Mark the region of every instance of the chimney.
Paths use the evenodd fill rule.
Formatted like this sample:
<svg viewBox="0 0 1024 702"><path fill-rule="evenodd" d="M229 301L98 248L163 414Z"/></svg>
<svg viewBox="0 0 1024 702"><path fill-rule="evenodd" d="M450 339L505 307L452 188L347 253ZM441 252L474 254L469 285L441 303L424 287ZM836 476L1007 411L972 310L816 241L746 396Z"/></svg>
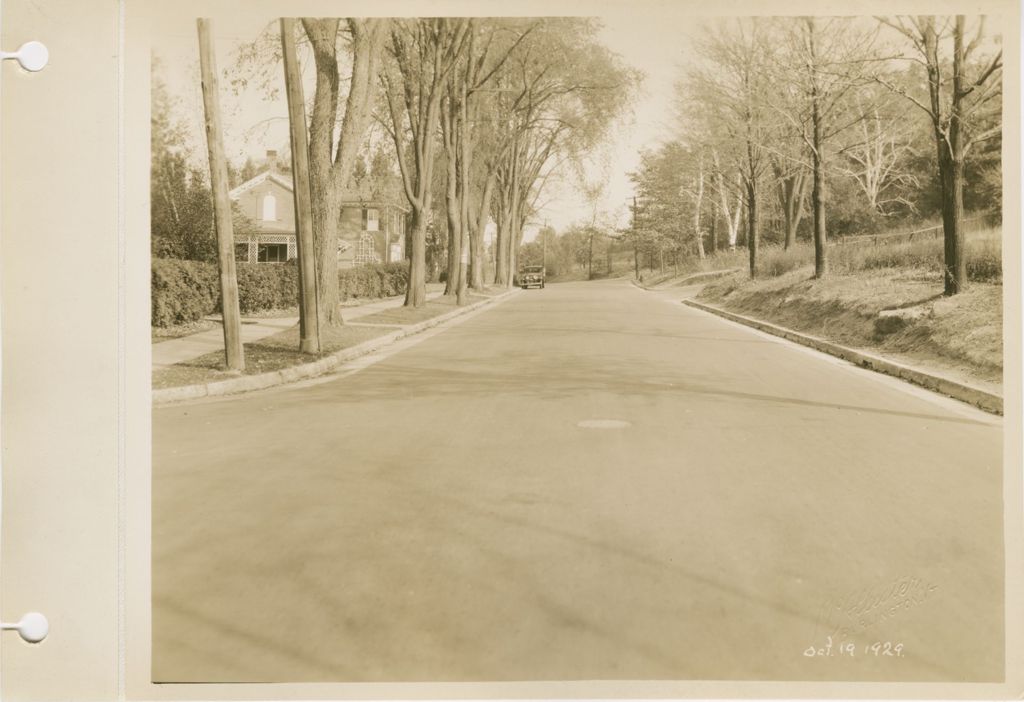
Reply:
<svg viewBox="0 0 1024 702"><path fill-rule="evenodd" d="M268 168L271 173L276 173L278 170L278 165L277 150L266 150L266 160Z"/></svg>

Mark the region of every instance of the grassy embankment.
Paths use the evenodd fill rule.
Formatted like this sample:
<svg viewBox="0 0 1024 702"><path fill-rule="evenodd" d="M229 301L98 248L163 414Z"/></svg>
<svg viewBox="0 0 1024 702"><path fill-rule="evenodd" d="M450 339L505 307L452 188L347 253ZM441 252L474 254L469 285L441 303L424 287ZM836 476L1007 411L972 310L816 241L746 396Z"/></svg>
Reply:
<svg viewBox="0 0 1024 702"><path fill-rule="evenodd" d="M301 354L298 350L299 342L298 325L279 333L244 345L245 359L245 375L253 375L280 370L289 367L308 363L404 327L428 320L454 310L457 302L453 297L438 297L417 308L397 307L362 317L340 327L328 327L321 330L322 353L318 355ZM218 351L187 361L153 371L153 388L157 389L215 382L238 376L225 370L224 352ZM472 294L469 298L468 305L477 302L489 296Z"/></svg>
<svg viewBox="0 0 1024 702"><path fill-rule="evenodd" d="M778 247L764 247L759 256L758 277L750 280L746 250L727 252L694 264L692 272L740 267L740 271L708 283L697 297L701 301L839 343L929 369L997 390L1002 378L1002 296L1001 231L997 228L968 229L966 253L970 285L964 293L948 298L942 296L942 238L933 237L888 241L835 243L829 246L830 273L825 279L813 279L813 247L804 242L786 251Z"/></svg>

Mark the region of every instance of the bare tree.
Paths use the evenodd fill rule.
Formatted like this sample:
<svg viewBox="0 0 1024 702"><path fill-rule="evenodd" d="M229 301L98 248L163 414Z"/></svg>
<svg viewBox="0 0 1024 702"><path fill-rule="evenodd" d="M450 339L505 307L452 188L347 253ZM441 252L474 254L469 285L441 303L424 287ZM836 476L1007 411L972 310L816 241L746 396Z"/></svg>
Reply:
<svg viewBox="0 0 1024 702"><path fill-rule="evenodd" d="M839 152L847 162L838 166L838 171L854 179L873 210L884 215L891 213L893 206L902 205L914 211L914 204L902 194L908 188L919 186L918 178L908 169L907 160L915 155L914 143L918 125L911 119L895 110L893 106L873 94L864 95L868 86L854 94L851 109L865 117L851 130L851 140Z"/></svg>
<svg viewBox="0 0 1024 702"><path fill-rule="evenodd" d="M699 259L704 260L706 256L703 242L702 221L701 217L704 198L705 184L704 153L698 149L697 158L697 173L693 178L692 185L687 191L693 202L693 232Z"/></svg>
<svg viewBox="0 0 1024 702"><path fill-rule="evenodd" d="M741 192L742 176L738 170L734 171L731 178L727 177L717 149L712 148L712 154L714 170L713 174L720 207L727 226L727 243L730 250L734 250L737 244L743 202Z"/></svg>
<svg viewBox="0 0 1024 702"><path fill-rule="evenodd" d="M904 97L927 114L931 123L937 152L941 188L944 238L944 295L953 295L962 291L967 283L966 260L964 255L963 198L965 163L972 147L984 141L1001 135L1002 50L988 57L978 56L984 47L984 17L978 19L972 36L968 40L965 15L940 19L934 16L879 18L880 22L894 29L910 41L915 50L914 60L923 64L927 75L928 95L923 98L883 78L878 79L896 93ZM945 39L952 43L952 61L948 63L940 48Z"/></svg>
<svg viewBox="0 0 1024 702"><path fill-rule="evenodd" d="M785 230L784 241L784 249L788 249L796 242L796 236L803 214L807 191L807 170L802 163L787 161L772 157L772 169L774 174L779 203L783 216Z"/></svg>
<svg viewBox="0 0 1024 702"><path fill-rule="evenodd" d="M847 18L824 18L809 16L786 24L788 31L787 51L780 54L772 67L774 81L788 88L774 93L789 98L781 106L773 99L777 114L791 122L805 143L811 158L812 186L811 199L815 256L815 277L824 277L828 271L826 216L827 188L826 176L829 141L864 118L864 114L849 110L850 104L845 98L848 92L871 80L871 73L881 59L875 51L875 31L859 26Z"/></svg>
<svg viewBox="0 0 1024 702"><path fill-rule="evenodd" d="M680 89L704 106L703 120L721 134L721 157L730 161L730 171L740 173L746 213L750 276L756 277L760 216L760 189L765 175L770 167L769 155L765 147L770 127L767 92L769 88L763 68L769 52L765 21L755 17L738 19L709 30L707 37L697 49L708 64L696 71ZM722 166L719 162L719 192L724 206L726 182Z"/></svg>

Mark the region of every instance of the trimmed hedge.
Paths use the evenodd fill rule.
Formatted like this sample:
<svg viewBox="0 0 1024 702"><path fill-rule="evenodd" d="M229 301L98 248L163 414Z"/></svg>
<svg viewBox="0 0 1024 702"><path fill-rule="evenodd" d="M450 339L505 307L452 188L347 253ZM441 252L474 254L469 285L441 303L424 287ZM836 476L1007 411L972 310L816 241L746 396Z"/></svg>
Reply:
<svg viewBox="0 0 1024 702"><path fill-rule="evenodd" d="M368 264L351 268L339 270L339 299L343 301L352 298L376 298L393 296L406 293L408 278L408 262L397 262L386 264Z"/></svg>
<svg viewBox="0 0 1024 702"><path fill-rule="evenodd" d="M188 260L168 259L152 259L151 302L152 326L164 327L193 322L220 310L219 274L216 264ZM273 309L286 309L298 306L298 270L294 262L283 264L236 263L239 290L240 312L247 314ZM405 261L388 264L369 264L339 271L339 300L355 298L376 298L405 294L408 277L408 265Z"/></svg>
<svg viewBox="0 0 1024 702"><path fill-rule="evenodd" d="M240 263L236 264L239 293L240 312L244 314L274 309L286 309L298 306L299 297L298 282L298 267L294 262L282 264L260 264Z"/></svg>
<svg viewBox="0 0 1024 702"><path fill-rule="evenodd" d="M173 259L153 259L151 283L151 325L159 327L164 327L196 321L214 311L219 305L220 294L217 267L211 263Z"/></svg>

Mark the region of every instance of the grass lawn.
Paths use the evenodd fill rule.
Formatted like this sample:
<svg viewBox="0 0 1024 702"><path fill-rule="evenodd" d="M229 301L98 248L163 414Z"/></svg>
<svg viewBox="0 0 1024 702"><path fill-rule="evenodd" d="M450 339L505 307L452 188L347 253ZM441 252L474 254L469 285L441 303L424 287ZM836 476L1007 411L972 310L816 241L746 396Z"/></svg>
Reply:
<svg viewBox="0 0 1024 702"><path fill-rule="evenodd" d="M151 327L151 343L155 344L174 339L206 331L219 325L218 323L210 320L202 319L194 322L168 327Z"/></svg>
<svg viewBox="0 0 1024 702"><path fill-rule="evenodd" d="M933 269L891 266L834 273L821 280L812 279L813 268L808 265L776 276L750 280L745 271L710 283L700 292L699 299L746 315L945 374L998 391L1002 378L1002 285L997 282L973 282L965 292L950 298L943 297L941 275ZM892 330L875 323L883 309L919 312Z"/></svg>
<svg viewBox="0 0 1024 702"><path fill-rule="evenodd" d="M324 328L321 333L323 352L318 356L298 353L299 335L298 324L290 329L254 342L245 344L245 375L252 375L279 370L288 367L310 362L327 355L388 333L394 330L384 327L341 326ZM238 375L225 371L224 353L219 350L185 362L155 370L153 374L153 388L158 389L225 380Z"/></svg>
<svg viewBox="0 0 1024 702"><path fill-rule="evenodd" d="M450 297L443 296L428 301L425 305L416 308L406 307L396 307L353 320L358 323L404 325L410 325L425 321L456 309L456 300L454 296ZM489 296L474 294L468 295L467 305L486 299Z"/></svg>
<svg viewBox="0 0 1024 702"><path fill-rule="evenodd" d="M481 290L474 290L470 291L470 295L474 297L494 297L508 292L511 288L507 288L503 286L486 286Z"/></svg>
<svg viewBox="0 0 1024 702"><path fill-rule="evenodd" d="M777 245L763 245L758 254L756 279L749 278L748 250L722 251L703 260L690 259L676 271L644 271L646 284L684 282L684 276L699 272L736 268L738 272L707 282L697 298L725 309L933 371L1000 393L1003 368L1001 230L984 224L968 227L965 251L969 285L959 296L943 297L943 240L937 236L853 239L828 245L829 274L821 280L814 279L814 250L810 242L799 242L787 250Z"/></svg>

